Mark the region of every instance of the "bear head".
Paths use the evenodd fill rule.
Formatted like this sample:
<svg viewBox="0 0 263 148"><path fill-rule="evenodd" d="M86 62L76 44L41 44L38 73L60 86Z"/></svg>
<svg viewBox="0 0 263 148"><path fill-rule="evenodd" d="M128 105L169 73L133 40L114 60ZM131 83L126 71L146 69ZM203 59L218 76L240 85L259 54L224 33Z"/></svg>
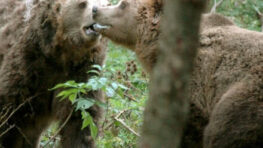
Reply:
<svg viewBox="0 0 263 148"><path fill-rule="evenodd" d="M58 21L61 33L63 33L60 37L64 40L74 45L79 45L77 46L83 45L87 47L90 47L96 44L100 36L100 34L94 30L93 25L95 23L92 18L91 9L95 2L90 0L66 0L66 3L61 0L57 0L57 6L56 8L58 12L59 10L58 17L59 21Z"/></svg>
<svg viewBox="0 0 263 148"><path fill-rule="evenodd" d="M137 11L137 1L135 0L122 0L116 5L103 7L94 6L92 10L93 15L93 19L98 23L94 25L94 29L99 32L103 35L109 38L113 41L117 43L125 46L129 48L134 49L135 48L136 40L136 32L138 23L137 18L138 14Z"/></svg>
<svg viewBox="0 0 263 148"><path fill-rule="evenodd" d="M95 22L92 17L92 9L93 5L98 5L105 4L108 0L95 1L97 0L26 0L30 2L28 2L26 10L25 21L26 31L28 35L23 35L22 39L25 44L27 49L32 49L39 48L44 53L46 57L51 56L55 58L58 63L61 58L65 59L63 61L77 61L84 58L88 53L90 57L91 55L92 49L99 44L102 39L99 33L94 30L93 26Z"/></svg>

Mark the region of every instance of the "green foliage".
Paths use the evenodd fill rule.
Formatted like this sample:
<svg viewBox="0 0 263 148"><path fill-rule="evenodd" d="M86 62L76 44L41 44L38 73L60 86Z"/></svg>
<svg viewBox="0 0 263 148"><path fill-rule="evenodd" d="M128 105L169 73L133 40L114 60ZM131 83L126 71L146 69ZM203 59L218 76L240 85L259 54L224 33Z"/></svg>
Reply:
<svg viewBox="0 0 263 148"><path fill-rule="evenodd" d="M110 3L113 4L113 5L118 3L120 1L118 0L110 0Z"/></svg>
<svg viewBox="0 0 263 148"><path fill-rule="evenodd" d="M238 25L241 27L246 28L252 30L261 31L261 25L260 16L257 12L257 11L263 13L263 1L261 0L224 0L221 5L217 8L217 12L229 17ZM221 0L216 0L219 1ZM211 0L213 1L215 0Z"/></svg>
<svg viewBox="0 0 263 148"><path fill-rule="evenodd" d="M136 143L138 137L127 128L128 127L137 132L142 124L142 116L147 95L148 79L141 67L136 60L134 53L128 50L110 43L108 44L109 49L107 61L104 67L100 67L99 65L93 65L94 69L86 73L89 74L95 74L95 76L91 77L88 82L77 83L71 80L64 83L58 84L49 91L51 91L59 89L60 91L57 96L63 102L66 98L71 102L75 109L75 111L81 111L83 120L82 129L89 127L91 132L92 137L96 140L97 147L102 148L108 148L112 147L116 148L131 147L135 147ZM101 136L97 137L98 132L98 128L95 124L91 115L86 110L95 105L105 109L105 117L99 125L103 133ZM94 91L97 90L102 90L106 96L106 103L101 102L93 98L87 97L88 91ZM41 142L45 145L49 142L49 137L55 133L55 130L49 130L43 137ZM47 145L48 146L57 143L56 139Z"/></svg>
<svg viewBox="0 0 263 148"><path fill-rule="evenodd" d="M97 135L98 133L98 129L96 125L93 121L93 119L91 115L87 112L86 111L82 111L82 115L83 123L81 128L82 130L88 126L90 126L90 129L92 138L96 140ZM90 108L92 106L91 104Z"/></svg>
<svg viewBox="0 0 263 148"><path fill-rule="evenodd" d="M48 128L46 132L42 134L42 137L40 143L41 148L45 146L45 148L51 148L56 147L60 144L58 142L60 141L60 137L55 137L55 139L54 140L50 140L53 136L56 131L57 131L58 126L57 122L56 124L53 124L52 126Z"/></svg>
<svg viewBox="0 0 263 148"><path fill-rule="evenodd" d="M101 124L103 134L98 138L96 142L98 148L131 148L136 146L137 139L138 137L126 128L123 124L119 122L116 118L121 120L129 127L135 131L138 132L142 124L142 118L144 107L145 102L148 95L147 86L148 88L148 79L145 75L140 65L137 61L134 53L128 50L116 45L109 43L109 48L107 60L105 68L104 76L108 78L112 81L112 89L116 88L116 84L122 84L118 87L120 87L122 91L116 91L114 97L108 97L107 102L107 107L105 113L105 117Z"/></svg>

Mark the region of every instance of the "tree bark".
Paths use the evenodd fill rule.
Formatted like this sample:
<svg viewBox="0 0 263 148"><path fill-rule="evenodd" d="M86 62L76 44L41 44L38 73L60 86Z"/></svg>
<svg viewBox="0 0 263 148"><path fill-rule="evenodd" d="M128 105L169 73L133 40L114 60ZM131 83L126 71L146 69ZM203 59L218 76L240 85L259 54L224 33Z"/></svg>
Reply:
<svg viewBox="0 0 263 148"><path fill-rule="evenodd" d="M179 147L181 138L183 133L183 129L187 119L189 100L187 97L187 85L190 78L193 67L193 61L196 55L197 51L201 13L207 0L166 0L164 8L164 16L162 16L160 47L160 55L159 57L151 78L150 91L150 97L147 103L144 115L144 124L142 128L142 138L139 147L144 148L174 148Z"/></svg>

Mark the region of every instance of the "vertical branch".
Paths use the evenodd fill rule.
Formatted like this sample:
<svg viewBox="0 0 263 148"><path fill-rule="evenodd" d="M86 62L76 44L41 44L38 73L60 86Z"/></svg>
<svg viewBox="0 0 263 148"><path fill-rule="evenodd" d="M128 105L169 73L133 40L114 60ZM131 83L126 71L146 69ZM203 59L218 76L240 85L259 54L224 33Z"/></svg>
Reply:
<svg viewBox="0 0 263 148"><path fill-rule="evenodd" d="M214 0L214 4L212 8L211 9L210 13L216 13L216 9L223 1L224 0L220 0L218 3L217 0Z"/></svg>
<svg viewBox="0 0 263 148"><path fill-rule="evenodd" d="M162 36L160 42L160 54L151 78L150 91L150 97L147 103L144 115L144 124L142 128L142 139L140 145L141 148L175 148L179 146L183 131L184 126L187 118L189 100L188 100L186 91L188 82L191 77L191 73L193 68L193 61L197 52L199 27L200 23L201 13L206 2L205 0L165 0L164 15L162 18L161 31Z"/></svg>
<svg viewBox="0 0 263 148"><path fill-rule="evenodd" d="M263 14L260 14L259 17L260 17L261 25L261 32L263 32Z"/></svg>
<svg viewBox="0 0 263 148"><path fill-rule="evenodd" d="M263 32L263 15L261 11L260 13L260 11L257 7L253 6L255 11L256 11L261 23L261 32Z"/></svg>

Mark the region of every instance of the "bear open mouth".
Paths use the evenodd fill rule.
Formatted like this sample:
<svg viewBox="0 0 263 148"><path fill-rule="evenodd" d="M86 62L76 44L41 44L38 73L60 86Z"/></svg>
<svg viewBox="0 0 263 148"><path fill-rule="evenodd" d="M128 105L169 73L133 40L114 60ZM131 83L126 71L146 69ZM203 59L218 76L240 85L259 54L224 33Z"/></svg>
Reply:
<svg viewBox="0 0 263 148"><path fill-rule="evenodd" d="M84 27L84 31L86 34L87 35L97 35L99 34L95 31L94 26L94 24L90 24L92 25L86 26Z"/></svg>

